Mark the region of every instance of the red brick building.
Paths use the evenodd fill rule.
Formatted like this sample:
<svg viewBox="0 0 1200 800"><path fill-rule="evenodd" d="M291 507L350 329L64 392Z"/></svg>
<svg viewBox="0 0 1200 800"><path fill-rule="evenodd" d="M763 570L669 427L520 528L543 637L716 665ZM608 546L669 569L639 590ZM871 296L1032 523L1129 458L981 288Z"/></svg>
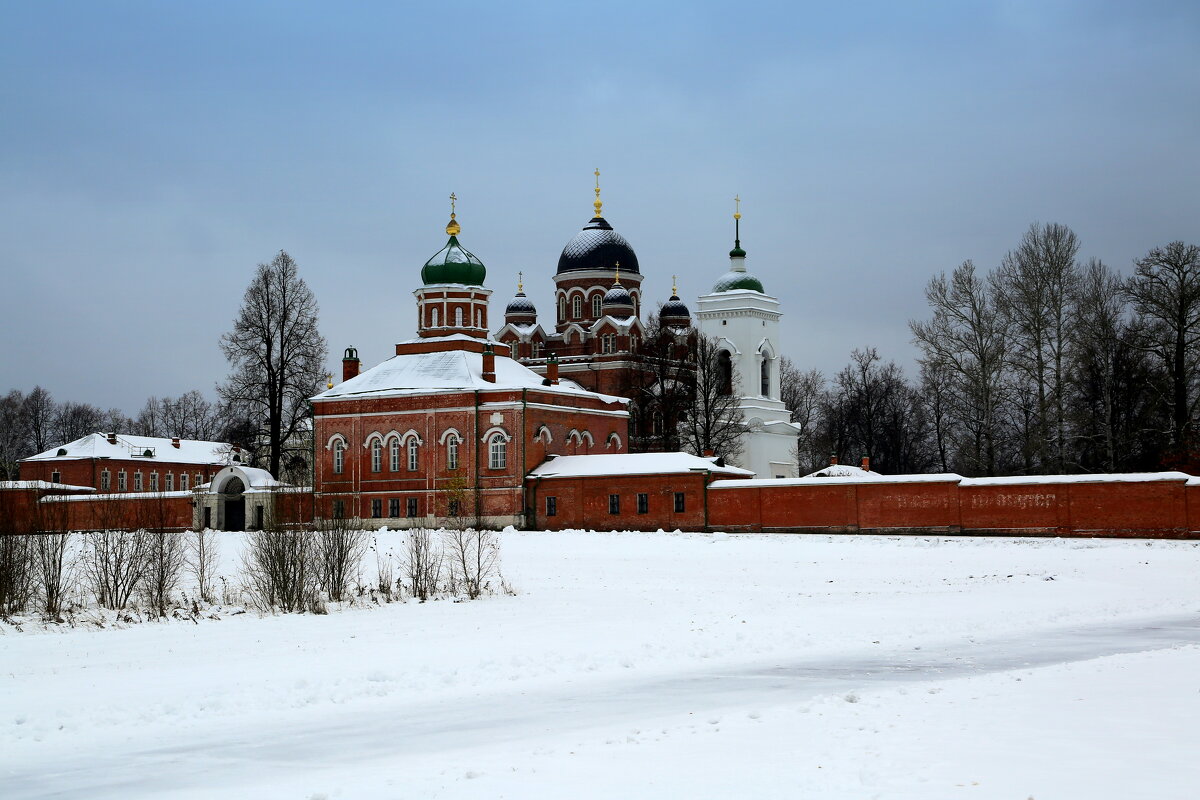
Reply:
<svg viewBox="0 0 1200 800"><path fill-rule="evenodd" d="M185 491L206 482L225 465L239 461L241 456L237 448L225 443L170 438L148 437L109 433L93 433L75 441L21 460L20 467L22 480L39 480L51 483L90 487L101 493L152 492Z"/></svg>
<svg viewBox="0 0 1200 800"><path fill-rule="evenodd" d="M394 528L469 519L491 525L526 524L525 476L550 454L623 453L628 447L628 400L599 393L558 377L555 359L547 359L545 377L512 359L508 345L487 338L488 289L483 287L484 264L458 242L459 225L451 215L448 244L422 268L423 286L416 290L418 338L396 344L396 356L360 374L356 350L349 348L343 361L343 382L314 397L316 513L320 516L377 519Z"/></svg>

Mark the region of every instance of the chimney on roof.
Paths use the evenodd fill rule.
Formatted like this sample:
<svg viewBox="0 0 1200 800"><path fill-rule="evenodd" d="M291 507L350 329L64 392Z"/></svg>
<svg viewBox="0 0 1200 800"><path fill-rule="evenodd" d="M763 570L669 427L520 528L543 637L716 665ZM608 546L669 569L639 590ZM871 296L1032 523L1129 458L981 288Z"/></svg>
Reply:
<svg viewBox="0 0 1200 800"><path fill-rule="evenodd" d="M357 376L360 372L361 362L358 356L356 348L352 347L347 347L342 362L342 381L345 382Z"/></svg>
<svg viewBox="0 0 1200 800"><path fill-rule="evenodd" d="M179 449L180 447L180 437L172 437L172 447Z"/></svg>
<svg viewBox="0 0 1200 800"><path fill-rule="evenodd" d="M870 460L869 456L864 455L861 460L861 467L863 471L870 471Z"/></svg>
<svg viewBox="0 0 1200 800"><path fill-rule="evenodd" d="M495 366L495 355L492 346L489 342L485 347L482 356L482 377L484 381L493 383L496 381Z"/></svg>
<svg viewBox="0 0 1200 800"><path fill-rule="evenodd" d="M559 363L556 354L551 353L547 361L547 366L546 379L550 385L556 385L559 381Z"/></svg>
<svg viewBox="0 0 1200 800"><path fill-rule="evenodd" d="M117 444L117 436L115 432L111 432L107 434L107 442L113 445Z"/></svg>
<svg viewBox="0 0 1200 800"><path fill-rule="evenodd" d="M714 450L710 448L703 449L703 456L706 458L712 458L714 455Z"/></svg>
<svg viewBox="0 0 1200 800"><path fill-rule="evenodd" d="M830 466L836 466L838 463L838 459L836 453L832 453L830 457Z"/></svg>

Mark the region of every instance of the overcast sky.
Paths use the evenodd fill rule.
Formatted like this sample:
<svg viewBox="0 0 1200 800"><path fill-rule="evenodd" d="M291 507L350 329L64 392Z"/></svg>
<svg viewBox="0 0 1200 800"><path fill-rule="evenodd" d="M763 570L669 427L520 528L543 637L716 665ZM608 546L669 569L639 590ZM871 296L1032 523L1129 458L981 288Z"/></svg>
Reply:
<svg viewBox="0 0 1200 800"><path fill-rule="evenodd" d="M136 411L148 396L211 390L227 369L216 342L231 325L254 266L286 248L318 298L333 370L344 346L355 345L369 366L391 355L393 342L413 336L419 267L444 244L449 192L457 192L462 242L486 263L496 328L521 269L544 324L552 324L552 278L561 248L591 216L593 168L601 167L605 216L639 253L647 301L666 299L674 272L689 306L728 268L734 194L741 194L747 265L783 303L783 351L801 366L837 372L855 347L873 345L911 370L914 353L907 321L927 314L922 290L929 277L969 259L990 270L1033 221L1067 223L1082 239L1082 252L1125 270L1151 247L1177 239L1200 243L1200 4L1031 2L861 3L471 3L4 3L0 8L0 265L3 305L0 391L43 385L57 397Z"/></svg>

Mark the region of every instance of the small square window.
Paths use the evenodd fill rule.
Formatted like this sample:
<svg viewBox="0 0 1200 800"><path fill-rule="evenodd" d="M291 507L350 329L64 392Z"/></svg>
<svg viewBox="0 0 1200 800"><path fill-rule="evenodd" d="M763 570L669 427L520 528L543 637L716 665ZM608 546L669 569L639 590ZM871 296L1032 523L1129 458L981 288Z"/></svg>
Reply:
<svg viewBox="0 0 1200 800"><path fill-rule="evenodd" d="M382 518L382 499L378 498L371 499L371 514L372 518Z"/></svg>
<svg viewBox="0 0 1200 800"><path fill-rule="evenodd" d="M683 513L686 507L685 494L684 492L674 492L674 509L675 513Z"/></svg>
<svg viewBox="0 0 1200 800"><path fill-rule="evenodd" d="M414 518L418 516L418 502L417 498L411 497L406 499L406 507L407 517Z"/></svg>
<svg viewBox="0 0 1200 800"><path fill-rule="evenodd" d="M556 496L548 496L545 498L546 502L546 516L556 516L557 512L557 500Z"/></svg>
<svg viewBox="0 0 1200 800"><path fill-rule="evenodd" d="M389 501L389 518L398 518L400 515L400 502L398 498L391 498Z"/></svg>
<svg viewBox="0 0 1200 800"><path fill-rule="evenodd" d="M58 471L53 471L51 477L51 482L56 483L61 483L61 473Z"/></svg>
<svg viewBox="0 0 1200 800"><path fill-rule="evenodd" d="M620 498L619 494L609 494L609 512L612 516L620 513Z"/></svg>
<svg viewBox="0 0 1200 800"><path fill-rule="evenodd" d="M637 493L637 513L642 514L648 513L648 493Z"/></svg>

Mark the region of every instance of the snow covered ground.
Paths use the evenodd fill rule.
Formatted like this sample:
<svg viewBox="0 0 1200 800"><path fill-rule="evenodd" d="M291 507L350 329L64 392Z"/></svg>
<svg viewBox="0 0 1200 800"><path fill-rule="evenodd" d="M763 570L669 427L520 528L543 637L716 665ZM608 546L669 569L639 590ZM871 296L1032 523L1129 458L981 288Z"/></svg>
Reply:
<svg viewBox="0 0 1200 800"><path fill-rule="evenodd" d="M0 797L509 798L691 797L920 798L1195 798L1200 791L1200 545L1191 542L1093 541L610 533L509 533L503 535L503 571L519 594L466 602L403 603L316 616L234 616L215 621L140 624L121 629L0 634ZM227 570L238 561L239 535L222 541ZM383 534L380 547L399 550L400 534Z"/></svg>

